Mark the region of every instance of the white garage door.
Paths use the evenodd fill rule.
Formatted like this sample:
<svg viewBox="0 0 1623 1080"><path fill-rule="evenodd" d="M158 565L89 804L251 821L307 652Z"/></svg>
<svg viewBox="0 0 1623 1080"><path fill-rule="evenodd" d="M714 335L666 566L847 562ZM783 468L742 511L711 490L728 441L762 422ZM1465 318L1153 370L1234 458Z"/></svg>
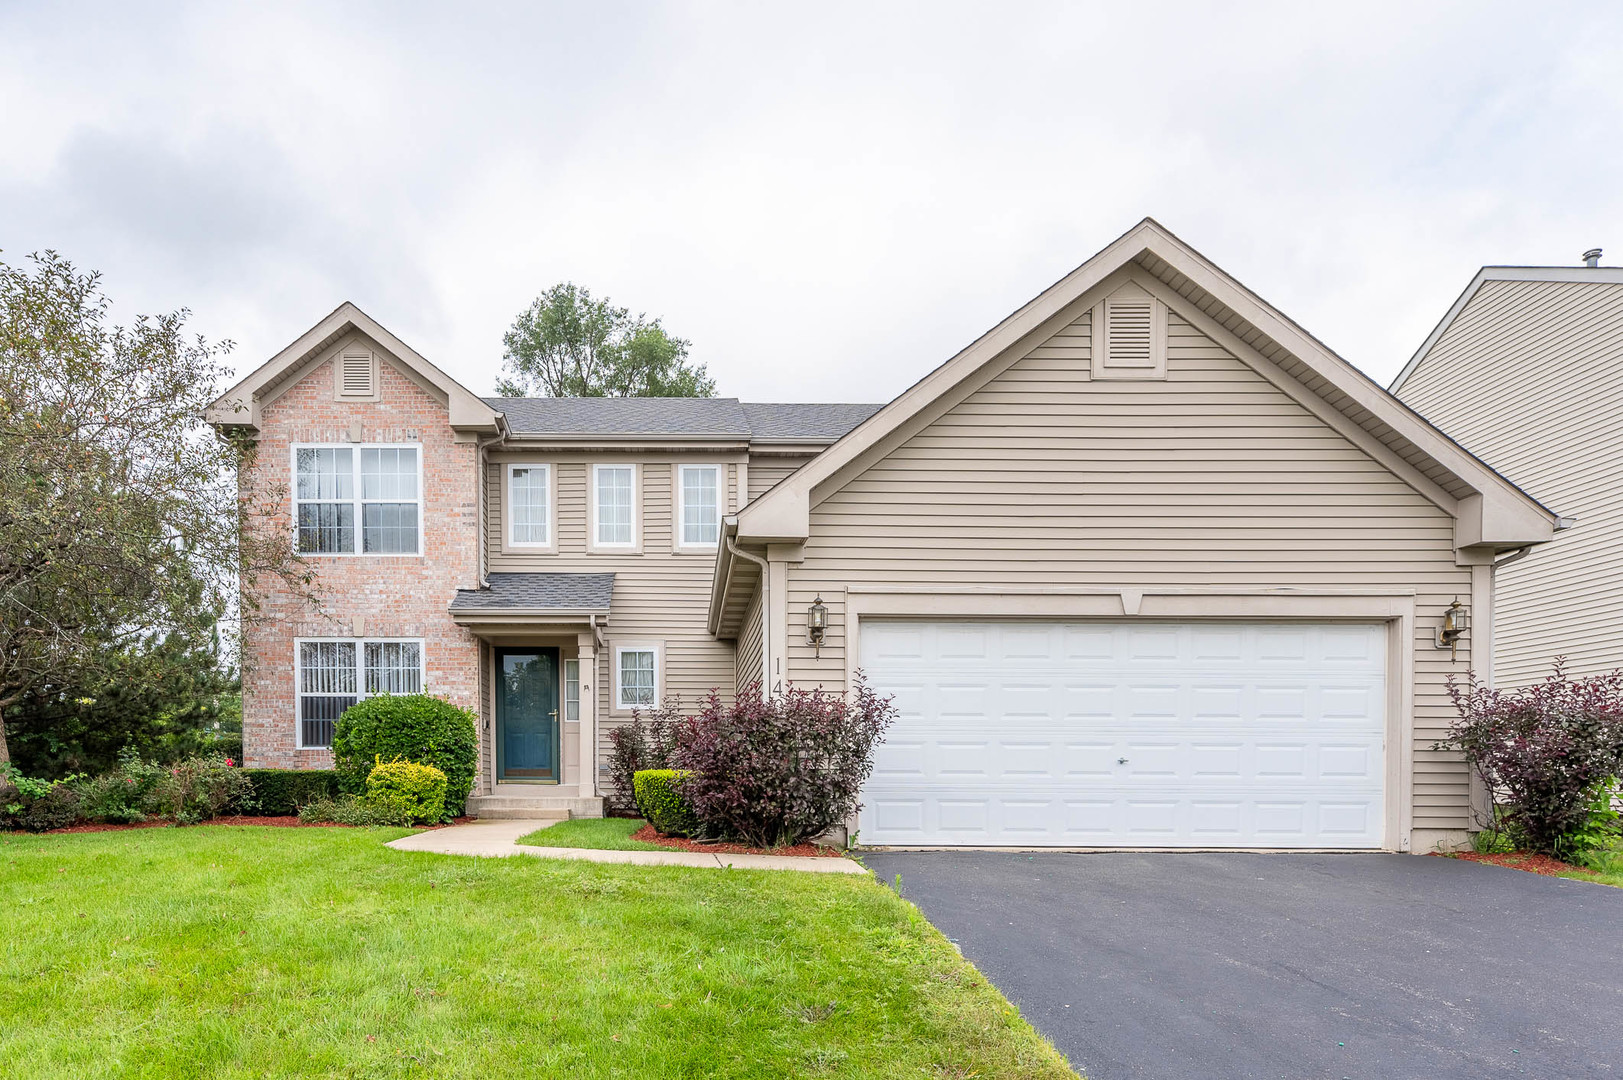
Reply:
<svg viewBox="0 0 1623 1080"><path fill-rule="evenodd" d="M860 841L878 845L911 845L1368 848L1382 846L1385 724L1385 628L1378 624L938 622L862 620L860 662L875 690L894 696L900 714L877 754L874 773L863 795Z"/></svg>

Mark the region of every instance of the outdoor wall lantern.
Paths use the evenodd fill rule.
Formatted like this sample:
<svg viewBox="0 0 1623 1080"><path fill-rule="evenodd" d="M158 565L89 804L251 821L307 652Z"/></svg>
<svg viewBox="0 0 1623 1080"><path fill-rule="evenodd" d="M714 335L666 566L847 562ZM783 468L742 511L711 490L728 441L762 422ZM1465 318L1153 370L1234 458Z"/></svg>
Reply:
<svg viewBox="0 0 1623 1080"><path fill-rule="evenodd" d="M827 626L827 607L823 602L819 593L808 611L807 630L808 643L814 647L816 657L820 659L820 649L825 637Z"/></svg>
<svg viewBox="0 0 1623 1080"><path fill-rule="evenodd" d="M1436 643L1437 647L1450 649L1452 657L1457 659L1457 644L1460 638L1465 635L1468 628L1468 613L1456 597L1445 611L1442 623L1437 630Z"/></svg>

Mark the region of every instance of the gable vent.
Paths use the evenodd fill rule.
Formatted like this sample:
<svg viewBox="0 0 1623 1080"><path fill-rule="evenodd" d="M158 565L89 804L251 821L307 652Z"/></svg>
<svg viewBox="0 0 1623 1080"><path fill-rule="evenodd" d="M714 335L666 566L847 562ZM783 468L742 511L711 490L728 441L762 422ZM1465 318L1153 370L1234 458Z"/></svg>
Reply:
<svg viewBox="0 0 1623 1080"><path fill-rule="evenodd" d="M1165 379L1166 331L1165 307L1160 301L1135 286L1127 286L1095 305L1093 317L1092 369L1095 378Z"/></svg>
<svg viewBox="0 0 1623 1080"><path fill-rule="evenodd" d="M338 364L338 393L339 397L368 398L374 396L375 390L373 357L369 350L345 350L340 356Z"/></svg>

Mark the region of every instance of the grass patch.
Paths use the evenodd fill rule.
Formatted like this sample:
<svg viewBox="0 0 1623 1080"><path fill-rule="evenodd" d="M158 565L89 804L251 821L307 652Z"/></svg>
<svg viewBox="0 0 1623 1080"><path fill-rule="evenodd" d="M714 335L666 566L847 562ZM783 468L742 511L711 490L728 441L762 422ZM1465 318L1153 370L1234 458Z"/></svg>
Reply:
<svg viewBox="0 0 1623 1080"><path fill-rule="evenodd" d="M1558 876L1599 883L1617 887L1623 887L1623 850L1611 850L1592 855L1589 860L1589 867L1595 873L1563 873Z"/></svg>
<svg viewBox="0 0 1623 1080"><path fill-rule="evenodd" d="M1070 1077L1062 1059L912 906L867 877L609 865L522 858L479 859L390 851L380 843L405 831L207 827L51 836L0 835L0 1074L41 1079L63 1077L486 1077L494 1075L597 1077Z"/></svg>
<svg viewBox="0 0 1623 1080"><path fill-rule="evenodd" d="M672 849L631 839L631 835L647 823L641 819L615 818L584 818L562 821L535 831L518 838L517 843L530 846L584 848L620 850L668 851Z"/></svg>

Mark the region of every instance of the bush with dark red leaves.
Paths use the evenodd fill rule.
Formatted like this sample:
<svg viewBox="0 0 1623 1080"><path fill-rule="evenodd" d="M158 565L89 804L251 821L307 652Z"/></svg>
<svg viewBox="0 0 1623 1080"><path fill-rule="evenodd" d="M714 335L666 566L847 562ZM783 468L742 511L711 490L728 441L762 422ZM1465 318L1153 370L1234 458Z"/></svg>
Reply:
<svg viewBox="0 0 1623 1080"><path fill-rule="evenodd" d="M1450 679L1450 693L1460 715L1440 747L1458 748L1501 805L1499 819L1519 847L1558 858L1575 856L1590 828L1592 809L1598 798L1623 771L1623 671L1589 678L1570 679L1560 658L1553 673L1542 684L1500 691L1483 686L1471 675L1463 686Z"/></svg>
<svg viewBox="0 0 1623 1080"><path fill-rule="evenodd" d="M896 714L890 700L872 692L859 674L849 695L794 689L762 700L758 685L741 687L735 701L724 703L712 692L700 714L682 720L676 729L670 764L689 773L682 781L681 793L700 822L705 836L767 847L800 843L830 830L858 809L859 792L871 773L875 748Z"/></svg>

